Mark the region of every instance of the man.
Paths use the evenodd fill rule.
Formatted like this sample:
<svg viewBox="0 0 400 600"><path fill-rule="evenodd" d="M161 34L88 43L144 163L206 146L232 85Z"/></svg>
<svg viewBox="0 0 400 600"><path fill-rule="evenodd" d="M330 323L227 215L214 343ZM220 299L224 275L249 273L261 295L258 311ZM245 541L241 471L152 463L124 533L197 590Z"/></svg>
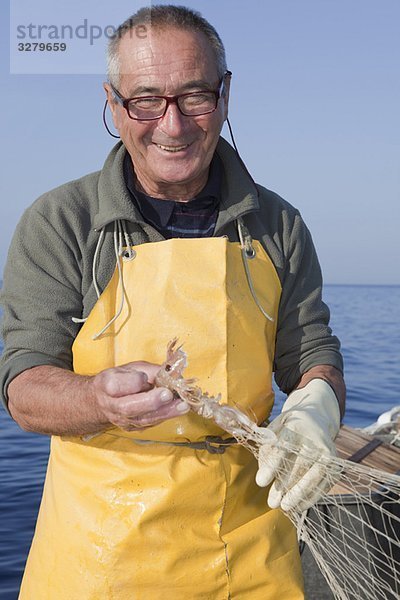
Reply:
<svg viewBox="0 0 400 600"><path fill-rule="evenodd" d="M281 508L301 510L314 500L323 475L295 462L285 488L276 469L287 457L267 446L262 449L257 478L260 487L275 481L268 494L255 484L257 462L243 447L223 441L228 437L220 428L190 412L168 389L153 386L167 343L177 335L190 359L186 375L198 377L200 387L212 394L222 393L222 401L241 407L260 422L267 419L273 404L272 370L283 391L291 392L282 413L271 425L279 440L288 438L300 447L308 443L319 453L334 453L333 439L339 427L339 404L343 410L344 388L338 341L328 327L328 308L321 302L321 275L311 238L297 211L270 191L256 185L233 149L219 136L227 114L231 73L226 68L224 49L218 34L201 16L183 7L155 6L143 9L123 24L109 44L109 82L104 85L114 124L122 139L111 152L102 170L45 194L25 213L15 234L3 282L5 350L1 370L4 398L11 414L23 429L53 435L49 468L34 540L22 585L20 599L304 598L296 534Z"/></svg>

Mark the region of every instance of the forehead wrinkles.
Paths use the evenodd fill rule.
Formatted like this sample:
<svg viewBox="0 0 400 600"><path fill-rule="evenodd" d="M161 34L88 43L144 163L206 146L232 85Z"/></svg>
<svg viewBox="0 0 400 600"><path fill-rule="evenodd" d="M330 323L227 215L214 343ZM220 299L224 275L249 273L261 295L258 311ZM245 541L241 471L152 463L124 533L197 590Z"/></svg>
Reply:
<svg viewBox="0 0 400 600"><path fill-rule="evenodd" d="M208 77L216 71L216 64L214 53L205 37L201 34L179 30L170 29L166 30L150 30L149 35L142 39L125 35L121 40L119 49L120 63L120 75L126 75L148 77L177 73L192 72Z"/></svg>
<svg viewBox="0 0 400 600"><path fill-rule="evenodd" d="M143 69L161 68L183 70L187 69L189 70L200 69L204 64L204 60L201 60L201 56L200 53L194 52L188 48L181 49L178 54L171 52L160 52L159 50L150 46L146 48L139 49L132 61L136 68Z"/></svg>

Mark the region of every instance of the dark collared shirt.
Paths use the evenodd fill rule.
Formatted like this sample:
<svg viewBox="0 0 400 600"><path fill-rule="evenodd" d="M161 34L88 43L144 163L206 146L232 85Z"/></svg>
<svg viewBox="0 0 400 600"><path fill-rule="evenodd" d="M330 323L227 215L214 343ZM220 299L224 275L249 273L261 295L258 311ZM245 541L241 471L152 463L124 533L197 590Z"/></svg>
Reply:
<svg viewBox="0 0 400 600"><path fill-rule="evenodd" d="M216 154L211 162L208 182L198 195L188 202L178 202L171 199L157 199L137 190L135 186L135 178L129 154L127 153L124 164L124 176L133 201L145 220L160 232L166 239L177 238L209 237L213 235L218 214L222 174L222 165L221 160Z"/></svg>

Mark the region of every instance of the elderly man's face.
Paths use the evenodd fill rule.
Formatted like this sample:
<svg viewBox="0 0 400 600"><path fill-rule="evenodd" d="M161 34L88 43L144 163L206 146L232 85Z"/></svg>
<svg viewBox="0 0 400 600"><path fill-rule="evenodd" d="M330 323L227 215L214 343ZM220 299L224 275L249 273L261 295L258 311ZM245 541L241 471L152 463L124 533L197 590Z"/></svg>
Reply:
<svg viewBox="0 0 400 600"><path fill-rule="evenodd" d="M106 87L115 125L132 159L137 177L145 192L155 197L182 200L188 200L201 190L207 180L209 167L223 123L227 115L229 80L226 84L227 93L219 101L215 112L205 115L193 117L182 115L176 104L170 104L164 117L151 121L138 121L130 119L125 109L114 101L108 85ZM214 52L203 34L170 28L165 30L147 30L146 37L139 37L134 34L125 34L120 43L120 73L119 91L124 98L146 95L173 95L204 90L217 90L219 82Z"/></svg>

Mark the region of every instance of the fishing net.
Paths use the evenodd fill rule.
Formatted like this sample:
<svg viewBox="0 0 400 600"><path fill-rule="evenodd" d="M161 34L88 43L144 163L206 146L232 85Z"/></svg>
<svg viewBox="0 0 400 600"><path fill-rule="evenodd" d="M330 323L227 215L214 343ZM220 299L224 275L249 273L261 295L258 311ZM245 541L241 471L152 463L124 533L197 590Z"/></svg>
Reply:
<svg viewBox="0 0 400 600"><path fill-rule="evenodd" d="M400 477L338 458L323 466L332 484L329 492L322 493L319 502L308 511L301 514L291 509L287 514L297 528L299 539L306 543L322 573L326 579L335 598L346 600L394 600L400 598Z"/></svg>
<svg viewBox="0 0 400 600"><path fill-rule="evenodd" d="M258 426L245 414L238 409L220 403L220 397L211 397L203 393L193 380L184 379L182 374L186 364L186 356L175 340L168 347L167 359L157 377L156 384L168 387L188 403L197 414L213 420L258 458L261 447L264 456L268 457L268 446L275 453L281 451L282 457L277 476L284 492L291 492L285 489L285 483L295 461L301 460L304 469L320 467L326 479L318 492L320 499L309 510L301 512L291 508L286 514L295 526L301 543L305 543L330 587L333 597L339 600L400 600L400 476L362 465L337 457L318 456L311 444L304 440L304 446L292 442L289 435L282 443L270 430Z"/></svg>

